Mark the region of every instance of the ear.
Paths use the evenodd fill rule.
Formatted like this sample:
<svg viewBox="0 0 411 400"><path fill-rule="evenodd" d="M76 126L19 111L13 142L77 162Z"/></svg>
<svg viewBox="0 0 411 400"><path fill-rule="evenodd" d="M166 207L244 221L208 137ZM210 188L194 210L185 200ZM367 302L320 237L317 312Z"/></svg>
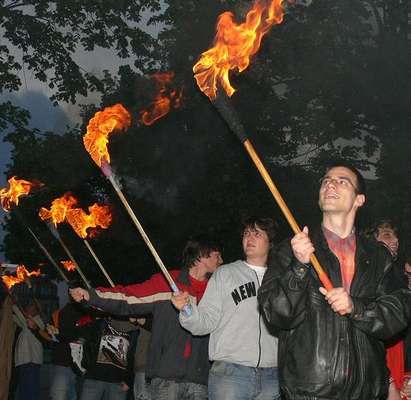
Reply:
<svg viewBox="0 0 411 400"><path fill-rule="evenodd" d="M356 197L355 203L359 209L361 207L365 204L366 201L366 198L364 194L358 194Z"/></svg>

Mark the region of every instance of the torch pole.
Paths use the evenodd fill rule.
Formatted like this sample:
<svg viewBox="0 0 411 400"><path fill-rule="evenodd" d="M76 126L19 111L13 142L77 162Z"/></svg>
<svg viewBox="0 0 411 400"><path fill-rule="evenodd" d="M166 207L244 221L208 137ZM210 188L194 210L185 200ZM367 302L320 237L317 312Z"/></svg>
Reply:
<svg viewBox="0 0 411 400"><path fill-rule="evenodd" d="M52 227L50 223L45 223L52 234L59 242L62 247L68 256L75 266L76 269L83 281L86 285L89 290L91 287L90 283L89 283L81 269L61 237L59 233L56 228Z"/></svg>
<svg viewBox="0 0 411 400"><path fill-rule="evenodd" d="M292 229L295 234L302 232L284 200L258 155L255 150L250 140L249 140L242 124L234 110L225 91L221 87L218 96L212 100L212 104L216 107L220 114L231 130L243 144L246 150L257 168L272 194ZM333 288L332 283L324 270L315 255L313 254L310 259L312 265L325 289L329 290Z"/></svg>
<svg viewBox="0 0 411 400"><path fill-rule="evenodd" d="M250 140L246 139L243 143L246 150L257 168L285 217L294 233L297 234L301 232L301 230L294 217L276 186L255 150ZM316 256L313 254L310 259L311 262L321 282L324 286L326 290L331 290L333 286L328 276L320 264Z"/></svg>
<svg viewBox="0 0 411 400"><path fill-rule="evenodd" d="M112 287L114 287L115 286L112 280L104 267L89 243L88 240L84 239L83 238L83 242L89 251L99 267L104 275L111 286Z"/></svg>
<svg viewBox="0 0 411 400"><path fill-rule="evenodd" d="M34 239L36 243L50 262L55 268L58 272L64 281L67 282L69 281L67 277L63 272L47 249L42 243L38 237L24 220L23 216L21 214L15 207L14 210L13 210L19 221L29 232Z"/></svg>
<svg viewBox="0 0 411 400"><path fill-rule="evenodd" d="M178 292L178 289L174 281L151 242L144 229L131 208L128 202L114 178L112 173L107 176L109 180L116 192L131 218L156 261L173 291Z"/></svg>

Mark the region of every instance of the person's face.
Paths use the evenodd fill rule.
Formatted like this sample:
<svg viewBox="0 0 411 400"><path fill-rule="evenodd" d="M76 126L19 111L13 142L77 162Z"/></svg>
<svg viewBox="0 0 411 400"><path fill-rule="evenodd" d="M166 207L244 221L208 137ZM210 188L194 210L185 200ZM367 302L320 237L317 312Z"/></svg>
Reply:
<svg viewBox="0 0 411 400"><path fill-rule="evenodd" d="M243 251L247 259L250 258L261 257L265 257L268 255L270 248L270 244L268 236L266 232L257 226L253 228L249 227L244 230L242 238Z"/></svg>
<svg viewBox="0 0 411 400"><path fill-rule="evenodd" d="M365 196L362 194L357 194L357 184L358 184L356 176L352 171L344 167L337 167L330 169L322 179L319 194L319 205L321 210L325 213L354 212L365 203Z"/></svg>
<svg viewBox="0 0 411 400"><path fill-rule="evenodd" d="M376 240L384 243L388 248L392 254L393 255L397 255L399 246L399 242L398 237L393 229L389 227L381 227L383 228L378 228L378 233L376 237Z"/></svg>
<svg viewBox="0 0 411 400"><path fill-rule="evenodd" d="M200 261L205 268L208 273L212 273L223 263L223 259L220 251L212 251L208 256L200 258Z"/></svg>

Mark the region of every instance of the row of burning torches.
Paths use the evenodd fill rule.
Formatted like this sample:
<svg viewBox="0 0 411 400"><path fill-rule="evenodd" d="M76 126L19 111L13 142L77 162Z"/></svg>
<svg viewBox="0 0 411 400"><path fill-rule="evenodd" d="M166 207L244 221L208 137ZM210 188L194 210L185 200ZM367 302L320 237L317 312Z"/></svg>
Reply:
<svg viewBox="0 0 411 400"><path fill-rule="evenodd" d="M199 87L216 107L231 129L238 137L255 164L294 232L299 233L300 229L254 149L238 117L230 105L228 99L236 90L230 85L229 72L235 70L241 72L246 69L250 62L250 57L257 53L263 37L274 24L281 24L284 16L283 0L257 0L247 14L243 23L236 24L232 13L226 12L220 15L217 25L214 46L202 54L193 68L195 78ZM178 291L177 287L121 190L110 166L110 155L108 151L109 136L115 131L126 131L131 125L131 115L123 105L116 104L96 113L87 126L87 132L83 139L85 148L112 185L173 290ZM108 206L94 205L89 208L89 214L76 207L76 199L70 194L66 194L60 198L53 201L50 209L42 208L39 214L43 220L52 221L48 225L52 233L59 241L69 256L71 263L79 273L87 286L88 282L77 263L61 239L56 228L59 223L68 222L83 240L112 286L114 285L86 238L88 228L108 228L111 222L111 214ZM181 103L182 90L168 90L174 73L158 74L153 75L158 85L158 93L150 108L140 113L140 121L148 126L167 114L171 107L178 108ZM12 205L18 206L18 198L29 193L35 184L28 181L10 178L10 188L0 191L1 201L4 209L10 210ZM314 256L311 261L324 285L328 290L332 285ZM29 231L52 263L57 268L57 264L29 227Z"/></svg>

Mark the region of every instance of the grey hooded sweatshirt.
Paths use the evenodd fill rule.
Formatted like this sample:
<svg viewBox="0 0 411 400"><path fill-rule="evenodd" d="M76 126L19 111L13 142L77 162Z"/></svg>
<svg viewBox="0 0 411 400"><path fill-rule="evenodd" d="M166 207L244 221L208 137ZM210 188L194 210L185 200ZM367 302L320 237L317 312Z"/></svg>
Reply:
<svg viewBox="0 0 411 400"><path fill-rule="evenodd" d="M221 266L213 274L208 283L205 293L197 307L195 299L190 297L192 312L191 316L186 316L184 312L180 312L180 324L194 335L203 335L210 334L209 349L209 358L213 361L218 360L253 367L277 367L277 352L278 342L277 338L269 333L259 310L257 300L257 292L261 282L256 272L243 261L239 260L232 263Z"/></svg>

